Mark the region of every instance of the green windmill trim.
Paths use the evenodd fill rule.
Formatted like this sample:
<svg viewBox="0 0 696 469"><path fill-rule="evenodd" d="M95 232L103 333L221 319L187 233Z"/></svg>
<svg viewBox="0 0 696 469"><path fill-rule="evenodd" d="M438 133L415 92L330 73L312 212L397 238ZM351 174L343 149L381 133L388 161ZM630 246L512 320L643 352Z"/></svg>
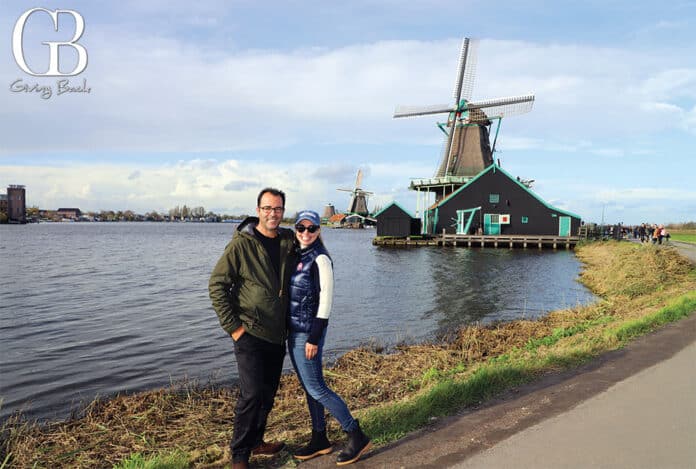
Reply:
<svg viewBox="0 0 696 469"><path fill-rule="evenodd" d="M457 217L458 217L456 225L457 227L457 234L468 234L475 214L475 213L483 208L479 206L480 207L468 208L470 209L457 210ZM459 228L462 225L463 219L466 214L468 214L467 222L460 232Z"/></svg>
<svg viewBox="0 0 696 469"><path fill-rule="evenodd" d="M394 205L413 218L414 218L410 211L407 210L401 205L397 202L396 201L392 201L392 202L375 214L374 213L373 218L377 217L390 207Z"/></svg>
<svg viewBox="0 0 696 469"><path fill-rule="evenodd" d="M580 216L571 212L557 208L551 205L511 175L500 167L493 163L473 178L445 198L440 201L438 207L443 205L446 203L460 192L472 184L477 180L490 171L500 171L512 181L547 208L562 214L580 219Z"/></svg>
<svg viewBox="0 0 696 469"><path fill-rule="evenodd" d="M467 123L461 122L461 120L459 120L459 121L455 126L456 128L469 127L477 126L481 126L483 124L477 123L471 123L473 122ZM447 127L448 127L447 123L443 123L437 122L436 124L441 131L447 136L449 136L449 132L447 131ZM499 118L493 118L490 120L497 119L501 119ZM497 137L497 132L496 135Z"/></svg>

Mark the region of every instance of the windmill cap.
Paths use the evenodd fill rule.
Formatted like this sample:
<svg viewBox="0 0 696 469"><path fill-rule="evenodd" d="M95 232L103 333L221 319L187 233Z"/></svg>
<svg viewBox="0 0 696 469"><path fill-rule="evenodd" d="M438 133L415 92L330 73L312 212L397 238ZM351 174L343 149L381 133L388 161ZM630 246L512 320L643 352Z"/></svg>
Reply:
<svg viewBox="0 0 696 469"><path fill-rule="evenodd" d="M320 218L317 212L310 210L304 210L299 212L295 224L299 224L302 220L306 220L310 221L313 225L320 225Z"/></svg>

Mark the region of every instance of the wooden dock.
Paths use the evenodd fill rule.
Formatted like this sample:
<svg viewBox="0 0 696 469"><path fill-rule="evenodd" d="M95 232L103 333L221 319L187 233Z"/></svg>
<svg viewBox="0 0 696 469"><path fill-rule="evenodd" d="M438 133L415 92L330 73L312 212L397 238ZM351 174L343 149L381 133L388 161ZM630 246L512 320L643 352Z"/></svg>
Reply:
<svg viewBox="0 0 696 469"><path fill-rule="evenodd" d="M506 248L510 249L517 248L526 249L530 248L543 249L573 249L580 238L574 237L519 235L508 236L504 235L463 235L445 234L428 238L418 237L395 238L389 237L377 237L373 239L373 245L404 247L436 246L481 247Z"/></svg>

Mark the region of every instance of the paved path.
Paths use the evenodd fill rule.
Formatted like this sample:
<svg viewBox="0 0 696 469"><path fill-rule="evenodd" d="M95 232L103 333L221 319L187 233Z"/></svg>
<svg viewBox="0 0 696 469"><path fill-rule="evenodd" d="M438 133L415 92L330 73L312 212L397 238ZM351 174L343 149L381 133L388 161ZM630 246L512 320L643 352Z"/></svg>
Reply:
<svg viewBox="0 0 696 469"><path fill-rule="evenodd" d="M696 265L696 244L687 243L679 241L671 241L666 245L675 247L678 251L681 254L690 260L694 264Z"/></svg>
<svg viewBox="0 0 696 469"><path fill-rule="evenodd" d="M418 432L389 446L375 451L351 467L356 468L541 468L696 468L696 313L688 318L635 341L624 349L608 353L579 369L568 372L548 375L539 381L515 390L484 406L437 422L430 428ZM335 467L335 455L326 455L299 465L301 469Z"/></svg>
<svg viewBox="0 0 696 469"><path fill-rule="evenodd" d="M693 372L696 361L696 343L693 343L673 357L620 382L604 392L582 403L573 409L527 429L489 449L453 466L458 469L489 468L629 468L635 469L676 468L696 468L696 376Z"/></svg>
<svg viewBox="0 0 696 469"><path fill-rule="evenodd" d="M696 265L696 244L688 243L680 241L667 241L662 244L657 246L664 247L672 247L676 249L680 254L690 260L693 265ZM642 244L639 239L631 238L627 240L634 243Z"/></svg>

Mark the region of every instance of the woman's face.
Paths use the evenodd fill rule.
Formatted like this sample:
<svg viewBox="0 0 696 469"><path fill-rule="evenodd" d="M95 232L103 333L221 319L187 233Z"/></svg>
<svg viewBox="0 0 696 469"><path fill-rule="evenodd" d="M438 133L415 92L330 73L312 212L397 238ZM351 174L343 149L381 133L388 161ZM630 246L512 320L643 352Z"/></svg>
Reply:
<svg viewBox="0 0 696 469"><path fill-rule="evenodd" d="M308 220L303 220L296 225L296 237L299 243L303 246L307 246L311 244L316 240L320 233L320 226L314 225ZM314 230L313 234L310 230Z"/></svg>

